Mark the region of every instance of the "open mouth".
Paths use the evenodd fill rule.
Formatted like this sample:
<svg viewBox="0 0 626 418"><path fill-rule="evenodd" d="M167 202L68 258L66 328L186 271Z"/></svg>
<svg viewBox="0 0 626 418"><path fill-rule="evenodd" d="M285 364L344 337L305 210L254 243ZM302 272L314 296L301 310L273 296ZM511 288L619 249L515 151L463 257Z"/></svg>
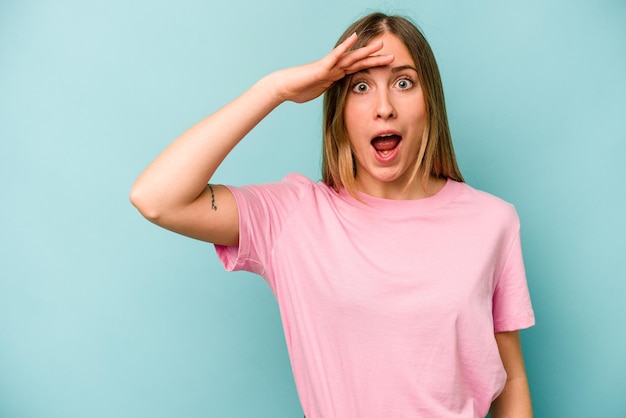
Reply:
<svg viewBox="0 0 626 418"><path fill-rule="evenodd" d="M401 136L396 134L391 133L377 136L371 140L371 144L379 155L384 158L392 154L399 144L402 138Z"/></svg>

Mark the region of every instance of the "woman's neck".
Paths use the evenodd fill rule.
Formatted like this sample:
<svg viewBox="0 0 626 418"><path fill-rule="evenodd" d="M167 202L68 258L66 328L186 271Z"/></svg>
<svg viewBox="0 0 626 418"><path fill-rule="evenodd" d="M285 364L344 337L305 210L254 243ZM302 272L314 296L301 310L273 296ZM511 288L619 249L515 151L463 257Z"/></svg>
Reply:
<svg viewBox="0 0 626 418"><path fill-rule="evenodd" d="M446 183L446 179L433 177L429 177L427 181L423 181L423 176L419 175L413 177L412 181L403 184L395 182L366 182L360 181L357 177L356 182L358 191L371 196L384 199L397 200L416 200L429 197L440 191Z"/></svg>

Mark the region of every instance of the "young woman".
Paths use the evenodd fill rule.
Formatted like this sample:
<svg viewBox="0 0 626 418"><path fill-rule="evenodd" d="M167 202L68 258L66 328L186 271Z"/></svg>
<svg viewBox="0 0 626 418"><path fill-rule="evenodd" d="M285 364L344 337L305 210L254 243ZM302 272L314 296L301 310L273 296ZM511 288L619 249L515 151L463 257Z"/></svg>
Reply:
<svg viewBox="0 0 626 418"><path fill-rule="evenodd" d="M334 50L320 61L276 72L264 77L242 95L186 132L166 149L138 178L131 192L132 203L152 222L181 234L214 243L227 270L245 269L263 276L277 298L300 401L307 417L484 417L490 410L493 417L531 417L532 413L518 330L535 324L522 261L518 216L511 205L465 184L457 166L451 142L439 72L430 47L418 29L405 18L374 13L359 20L346 30ZM207 184L225 157L255 125L283 101L306 102L324 94L323 180L317 183L295 173L277 183L236 187Z"/></svg>

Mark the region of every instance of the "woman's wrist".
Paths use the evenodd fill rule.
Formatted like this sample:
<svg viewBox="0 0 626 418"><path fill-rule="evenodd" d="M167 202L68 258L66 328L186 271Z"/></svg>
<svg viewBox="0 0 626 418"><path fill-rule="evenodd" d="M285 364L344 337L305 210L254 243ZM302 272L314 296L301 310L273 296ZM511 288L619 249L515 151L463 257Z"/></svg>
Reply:
<svg viewBox="0 0 626 418"><path fill-rule="evenodd" d="M269 74L261 78L254 86L255 89L258 89L260 94L264 97L269 100L271 106L276 107L289 99L286 98L287 94L284 88L284 84L281 79L280 70Z"/></svg>

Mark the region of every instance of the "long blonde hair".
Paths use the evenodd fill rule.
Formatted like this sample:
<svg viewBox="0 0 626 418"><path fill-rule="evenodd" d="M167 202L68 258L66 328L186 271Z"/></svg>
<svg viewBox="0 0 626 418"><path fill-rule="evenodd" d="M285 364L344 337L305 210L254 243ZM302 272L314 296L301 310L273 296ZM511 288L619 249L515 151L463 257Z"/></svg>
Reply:
<svg viewBox="0 0 626 418"><path fill-rule="evenodd" d="M424 183L432 176L439 178L449 178L461 182L463 178L457 164L448 123L442 83L435 57L426 39L416 26L405 17L388 15L381 13L372 13L353 23L339 38L337 45L356 32L358 39L352 50L366 45L375 38L385 33L393 34L405 44L416 66L426 107L427 119L419 153L416 157L418 170L422 170ZM323 128L322 180L328 185L336 190L344 188L356 198L357 194L355 179L356 168L344 120L344 112L350 77L346 76L329 88L324 95L323 106Z"/></svg>

